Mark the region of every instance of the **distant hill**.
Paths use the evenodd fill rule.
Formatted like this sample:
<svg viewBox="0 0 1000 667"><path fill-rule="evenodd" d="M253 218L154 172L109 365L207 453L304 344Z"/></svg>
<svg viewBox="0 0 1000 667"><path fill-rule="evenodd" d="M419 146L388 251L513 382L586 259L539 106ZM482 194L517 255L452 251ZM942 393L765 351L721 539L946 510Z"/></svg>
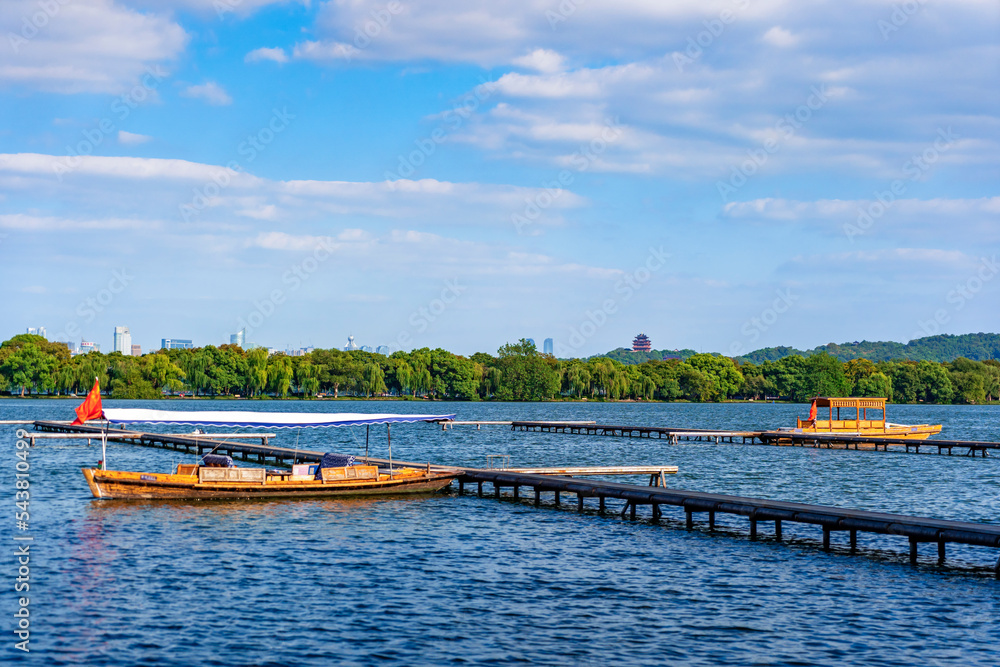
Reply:
<svg viewBox="0 0 1000 667"><path fill-rule="evenodd" d="M741 357L739 361L748 361L758 364L796 354L806 356L826 352L843 362L859 358L875 361L902 360L949 362L959 357L980 361L991 359L1000 359L1000 334L986 333L956 335L938 335L917 339L905 344L894 342L875 342L865 341L839 344L831 343L805 351L787 347L762 348Z"/></svg>
<svg viewBox="0 0 1000 667"><path fill-rule="evenodd" d="M624 364L637 364L652 360L661 360L667 358L678 358L685 360L694 355L696 351L691 349L675 350L652 350L648 352L636 352L626 348L618 348L605 354L596 355L590 358L602 357L606 357Z"/></svg>

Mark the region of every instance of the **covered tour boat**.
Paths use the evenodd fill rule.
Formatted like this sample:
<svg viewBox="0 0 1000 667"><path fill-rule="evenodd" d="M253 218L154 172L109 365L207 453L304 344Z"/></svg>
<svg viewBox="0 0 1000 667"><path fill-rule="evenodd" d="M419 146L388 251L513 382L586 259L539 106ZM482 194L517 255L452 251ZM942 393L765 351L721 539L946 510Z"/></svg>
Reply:
<svg viewBox="0 0 1000 667"><path fill-rule="evenodd" d="M887 398L853 397L836 398L832 397L817 397L812 400L808 419L797 418L797 428L784 430L792 430L796 433L807 433L866 436L872 437L925 439L942 431L942 425L907 425L887 422L886 409Z"/></svg>
<svg viewBox="0 0 1000 667"><path fill-rule="evenodd" d="M445 488L461 471L438 468L393 467L391 456L391 424L451 420L455 415L424 415L337 413L331 414L216 411L194 411L190 412L126 409L106 409L101 414L110 424L136 424L140 423L227 427L298 428L332 427L386 424L389 443L389 466L385 468L369 464L367 456L359 459L341 454L325 454L319 463L294 465L291 470L269 470L264 468L235 466L231 457L209 453L194 464L180 464L170 473L106 470L106 455L100 468L84 468L83 473L94 496L100 498L152 499L157 498L190 499L352 496L389 495L432 492Z"/></svg>

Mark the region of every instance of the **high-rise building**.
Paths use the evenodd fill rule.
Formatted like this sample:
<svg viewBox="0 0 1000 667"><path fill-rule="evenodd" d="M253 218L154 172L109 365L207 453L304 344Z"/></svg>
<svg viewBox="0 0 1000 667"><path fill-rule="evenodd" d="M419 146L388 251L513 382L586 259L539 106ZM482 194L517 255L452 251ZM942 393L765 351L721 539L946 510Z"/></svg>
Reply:
<svg viewBox="0 0 1000 667"><path fill-rule="evenodd" d="M193 344L191 339L168 339L164 338L161 343L161 349L193 349Z"/></svg>
<svg viewBox="0 0 1000 667"><path fill-rule="evenodd" d="M651 351L651 341L644 333L640 333L634 338L632 346L632 351L640 351L647 352Z"/></svg>
<svg viewBox="0 0 1000 667"><path fill-rule="evenodd" d="M100 346L96 342L85 341L81 339L80 349L80 353L84 354L92 352L100 352Z"/></svg>
<svg viewBox="0 0 1000 667"><path fill-rule="evenodd" d="M543 342L543 353L553 355L554 353L554 340L551 338L546 338Z"/></svg>
<svg viewBox="0 0 1000 667"><path fill-rule="evenodd" d="M525 340L528 342L533 346L535 346L535 342L533 338L526 338Z"/></svg>
<svg viewBox="0 0 1000 667"><path fill-rule="evenodd" d="M230 335L230 344L245 348L245 343L246 331L244 327L238 333Z"/></svg>
<svg viewBox="0 0 1000 667"><path fill-rule="evenodd" d="M44 338L47 338L46 330L45 327L29 327L26 329L26 333L29 334L41 336Z"/></svg>
<svg viewBox="0 0 1000 667"><path fill-rule="evenodd" d="M388 356L391 354L391 350L389 346L385 345L380 345L376 347L375 352L382 355Z"/></svg>
<svg viewBox="0 0 1000 667"><path fill-rule="evenodd" d="M354 341L354 336L350 335L348 338L348 344L344 347L344 351L348 351L359 350L359 348Z"/></svg>
<svg viewBox="0 0 1000 667"><path fill-rule="evenodd" d="M133 344L131 347L131 356L137 357L142 356L142 351L140 345Z"/></svg>
<svg viewBox="0 0 1000 667"><path fill-rule="evenodd" d="M361 347L360 345L360 350L365 352L372 353L372 351L373 351L371 347L367 345L362 345Z"/></svg>
<svg viewBox="0 0 1000 667"><path fill-rule="evenodd" d="M130 332L128 327L121 326L114 329L114 341L113 352L118 352L129 357L131 354L131 349L132 345Z"/></svg>

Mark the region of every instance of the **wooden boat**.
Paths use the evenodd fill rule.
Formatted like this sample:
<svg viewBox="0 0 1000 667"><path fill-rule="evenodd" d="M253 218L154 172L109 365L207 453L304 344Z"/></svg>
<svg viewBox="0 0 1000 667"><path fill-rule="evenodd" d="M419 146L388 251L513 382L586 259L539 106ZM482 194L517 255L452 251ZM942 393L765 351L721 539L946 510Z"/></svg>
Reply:
<svg viewBox="0 0 1000 667"><path fill-rule="evenodd" d="M385 469L363 463L357 466L354 457L326 454L319 465L294 466L291 471L235 466L230 456L206 454L198 464L180 464L170 473L106 470L106 455L100 468L84 468L83 473L94 496L103 499L192 499L362 496L428 493L442 489L459 475L461 471L436 468L393 467L392 462L390 425L394 423L431 422L454 419L454 415L272 413L266 412L204 411L188 412L132 409L106 409L101 414L111 424L129 424L142 423L275 428L312 428L386 424L389 447L389 468Z"/></svg>
<svg viewBox="0 0 1000 667"><path fill-rule="evenodd" d="M410 468L397 468L390 474L380 472L377 466L358 465L339 468L324 468L319 478L311 478L282 471L270 471L263 468L217 467L192 464L179 464L174 472L168 474L83 468L83 472L94 497L109 499L152 499L156 498L189 499L311 497L390 495L434 492L444 488L457 476L458 472L421 470Z"/></svg>
<svg viewBox="0 0 1000 667"><path fill-rule="evenodd" d="M869 437L925 439L941 431L943 426L926 424L908 425L891 423L886 420L886 398L851 397L840 398L826 397L817 397L812 400L809 419L804 420L798 417L796 429L785 428L780 430L798 433L808 433L865 436ZM841 409L848 411L846 415L842 415ZM870 416L869 411L877 413Z"/></svg>

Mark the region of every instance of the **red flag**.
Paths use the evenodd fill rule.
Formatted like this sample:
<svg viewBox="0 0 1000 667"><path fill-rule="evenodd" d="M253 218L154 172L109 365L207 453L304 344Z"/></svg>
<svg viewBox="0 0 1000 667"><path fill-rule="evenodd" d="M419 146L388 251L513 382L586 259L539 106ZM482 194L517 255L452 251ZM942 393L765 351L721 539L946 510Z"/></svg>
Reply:
<svg viewBox="0 0 1000 667"><path fill-rule="evenodd" d="M75 411L77 415L77 419L73 421L71 425L83 425L86 421L100 418L103 414L99 384L98 378L95 378L95 383L84 401Z"/></svg>
<svg viewBox="0 0 1000 667"><path fill-rule="evenodd" d="M809 416L809 420L815 420L817 417L817 404L815 400L814 400L811 405Z"/></svg>

